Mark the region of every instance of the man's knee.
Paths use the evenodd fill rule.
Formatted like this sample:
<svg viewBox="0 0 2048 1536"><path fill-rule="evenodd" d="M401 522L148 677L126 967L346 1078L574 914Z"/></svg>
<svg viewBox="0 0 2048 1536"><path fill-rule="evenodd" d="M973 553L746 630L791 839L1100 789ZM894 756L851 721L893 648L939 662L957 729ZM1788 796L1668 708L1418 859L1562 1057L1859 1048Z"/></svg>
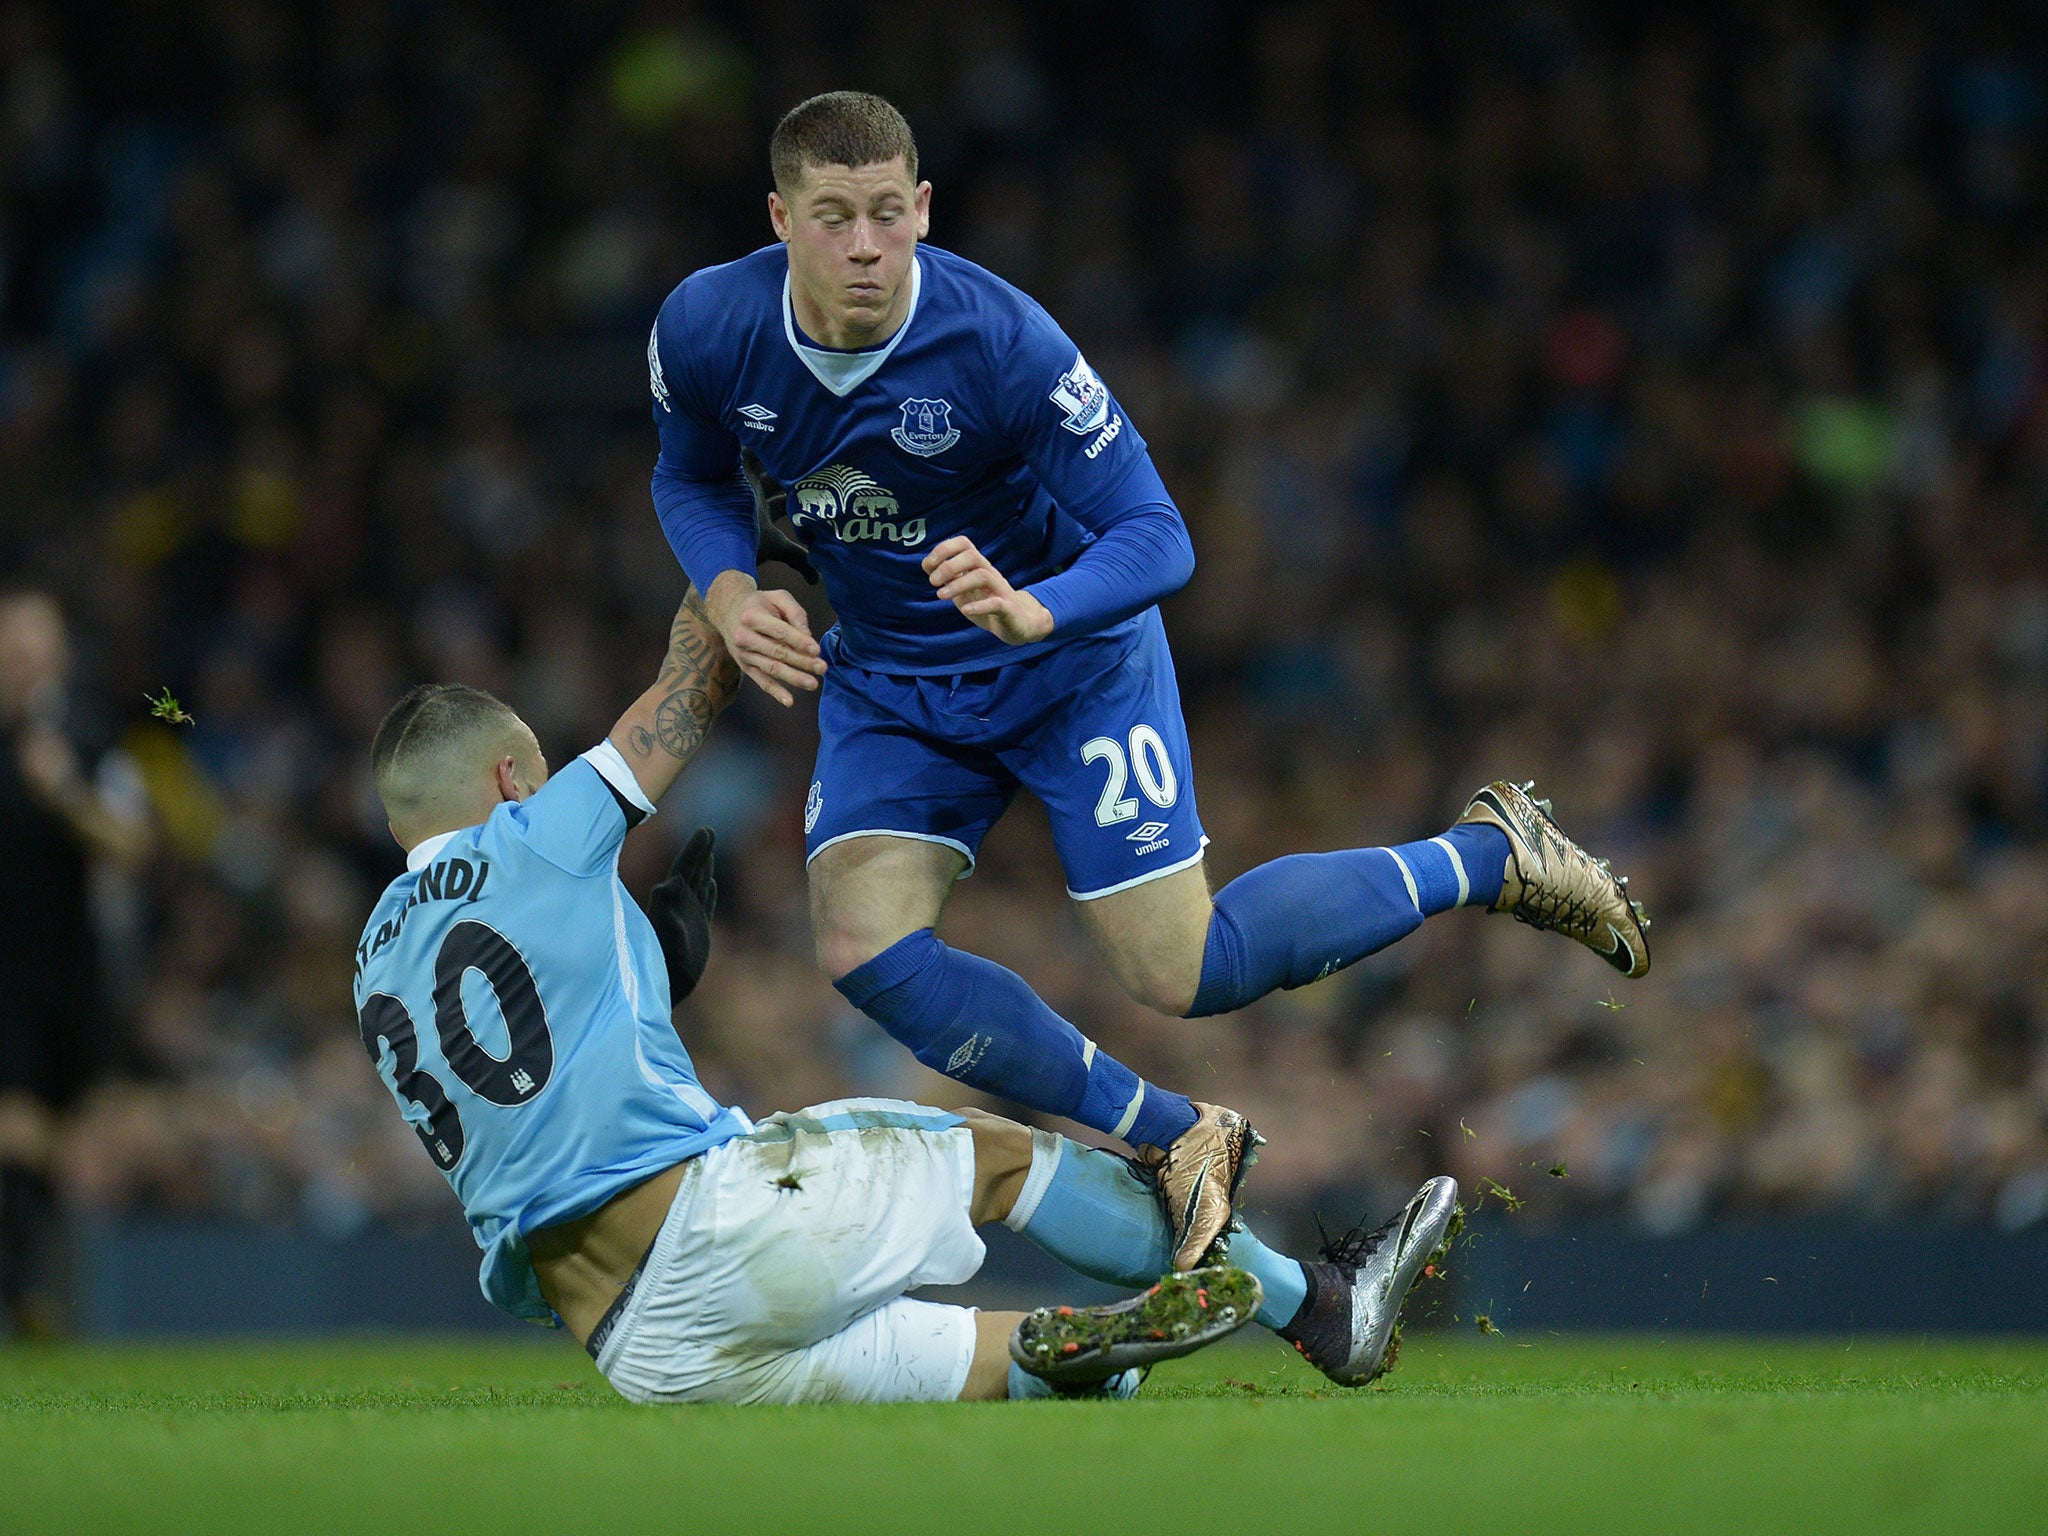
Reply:
<svg viewBox="0 0 2048 1536"><path fill-rule="evenodd" d="M1122 931L1102 933L1104 959L1120 987L1134 1000L1147 1007L1174 1016L1186 1016L1199 989L1206 928L1169 917L1153 930L1125 927Z"/></svg>
<svg viewBox="0 0 2048 1536"><path fill-rule="evenodd" d="M864 926L821 923L814 927L814 942L817 964L824 975L835 981L848 975L888 949L906 935L878 933Z"/></svg>
<svg viewBox="0 0 2048 1536"><path fill-rule="evenodd" d="M812 909L815 953L820 970L835 983L931 922L917 922L916 913L899 910L901 904L887 900L870 908L831 883L831 877L814 872Z"/></svg>
<svg viewBox="0 0 2048 1536"><path fill-rule="evenodd" d="M965 858L950 848L909 839L864 837L822 850L809 867L815 957L823 973L836 982L919 930L934 927Z"/></svg>
<svg viewBox="0 0 2048 1536"><path fill-rule="evenodd" d="M1111 961L1112 970L1121 986L1132 999L1153 1010L1177 1017L1185 1017L1193 1004L1199 984L1200 963L1198 953L1191 959L1183 955L1164 956L1149 954Z"/></svg>
<svg viewBox="0 0 2048 1536"><path fill-rule="evenodd" d="M1204 868L1198 865L1165 878L1077 904L1077 909L1094 936L1113 976L1132 999L1163 1013L1185 1017L1199 989L1207 935L1213 909Z"/></svg>

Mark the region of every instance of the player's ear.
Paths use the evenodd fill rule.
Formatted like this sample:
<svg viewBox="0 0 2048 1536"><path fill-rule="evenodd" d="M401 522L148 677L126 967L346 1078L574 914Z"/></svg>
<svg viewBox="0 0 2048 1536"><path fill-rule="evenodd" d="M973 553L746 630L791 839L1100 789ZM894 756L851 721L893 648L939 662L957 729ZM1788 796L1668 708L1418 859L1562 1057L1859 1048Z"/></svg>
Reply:
<svg viewBox="0 0 2048 1536"><path fill-rule="evenodd" d="M788 207L777 191L771 190L768 195L768 204L771 226L779 241L787 243L790 237L790 215Z"/></svg>
<svg viewBox="0 0 2048 1536"><path fill-rule="evenodd" d="M516 759L508 754L501 757L495 765L494 783L502 801L517 802L525 797L518 783Z"/></svg>
<svg viewBox="0 0 2048 1536"><path fill-rule="evenodd" d="M914 194L914 205L916 216L916 236L921 240L928 236L930 221L930 209L932 186L929 181L919 182Z"/></svg>

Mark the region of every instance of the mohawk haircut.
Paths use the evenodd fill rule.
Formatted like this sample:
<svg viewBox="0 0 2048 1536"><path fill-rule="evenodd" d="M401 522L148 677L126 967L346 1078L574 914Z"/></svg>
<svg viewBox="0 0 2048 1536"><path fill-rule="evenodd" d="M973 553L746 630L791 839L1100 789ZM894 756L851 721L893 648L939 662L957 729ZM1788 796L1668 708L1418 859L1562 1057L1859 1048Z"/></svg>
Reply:
<svg viewBox="0 0 2048 1536"><path fill-rule="evenodd" d="M467 780L480 769L486 752L495 759L501 747L523 748L522 723L516 712L489 692L460 684L421 684L408 691L386 714L374 737L371 752L373 773L378 792L392 823L412 823L461 798Z"/></svg>
<svg viewBox="0 0 2048 1536"><path fill-rule="evenodd" d="M911 182L917 183L918 151L908 122L894 106L880 96L858 91L834 91L811 97L790 110L779 122L770 140L771 169L777 190L786 198L801 183L806 167L834 165L856 168L902 157Z"/></svg>

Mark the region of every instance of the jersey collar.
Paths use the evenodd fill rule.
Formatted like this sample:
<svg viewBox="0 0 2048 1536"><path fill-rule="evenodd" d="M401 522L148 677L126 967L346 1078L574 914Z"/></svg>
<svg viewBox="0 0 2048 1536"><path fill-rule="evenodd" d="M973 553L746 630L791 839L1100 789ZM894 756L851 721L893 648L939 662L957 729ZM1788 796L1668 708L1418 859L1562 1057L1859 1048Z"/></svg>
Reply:
<svg viewBox="0 0 2048 1536"><path fill-rule="evenodd" d="M786 271L782 300L785 334L790 347L818 381L835 396L843 397L878 371L905 337L916 315L921 289L921 261L913 256L910 303L903 322L886 344L877 350L849 352L814 347L801 340L794 322L790 277Z"/></svg>
<svg viewBox="0 0 2048 1536"><path fill-rule="evenodd" d="M426 838L407 853L407 871L417 871L428 865L463 828Z"/></svg>

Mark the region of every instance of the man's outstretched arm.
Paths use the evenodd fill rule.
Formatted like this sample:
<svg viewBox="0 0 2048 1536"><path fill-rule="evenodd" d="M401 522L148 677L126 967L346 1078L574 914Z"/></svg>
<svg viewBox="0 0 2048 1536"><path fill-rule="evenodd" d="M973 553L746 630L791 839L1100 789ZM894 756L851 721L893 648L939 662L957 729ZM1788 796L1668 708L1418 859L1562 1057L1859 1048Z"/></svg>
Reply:
<svg viewBox="0 0 2048 1536"><path fill-rule="evenodd" d="M658 801L696 754L715 719L737 693L741 676L694 586L690 588L672 623L668 650L656 680L619 719L608 738L623 756L649 800Z"/></svg>

